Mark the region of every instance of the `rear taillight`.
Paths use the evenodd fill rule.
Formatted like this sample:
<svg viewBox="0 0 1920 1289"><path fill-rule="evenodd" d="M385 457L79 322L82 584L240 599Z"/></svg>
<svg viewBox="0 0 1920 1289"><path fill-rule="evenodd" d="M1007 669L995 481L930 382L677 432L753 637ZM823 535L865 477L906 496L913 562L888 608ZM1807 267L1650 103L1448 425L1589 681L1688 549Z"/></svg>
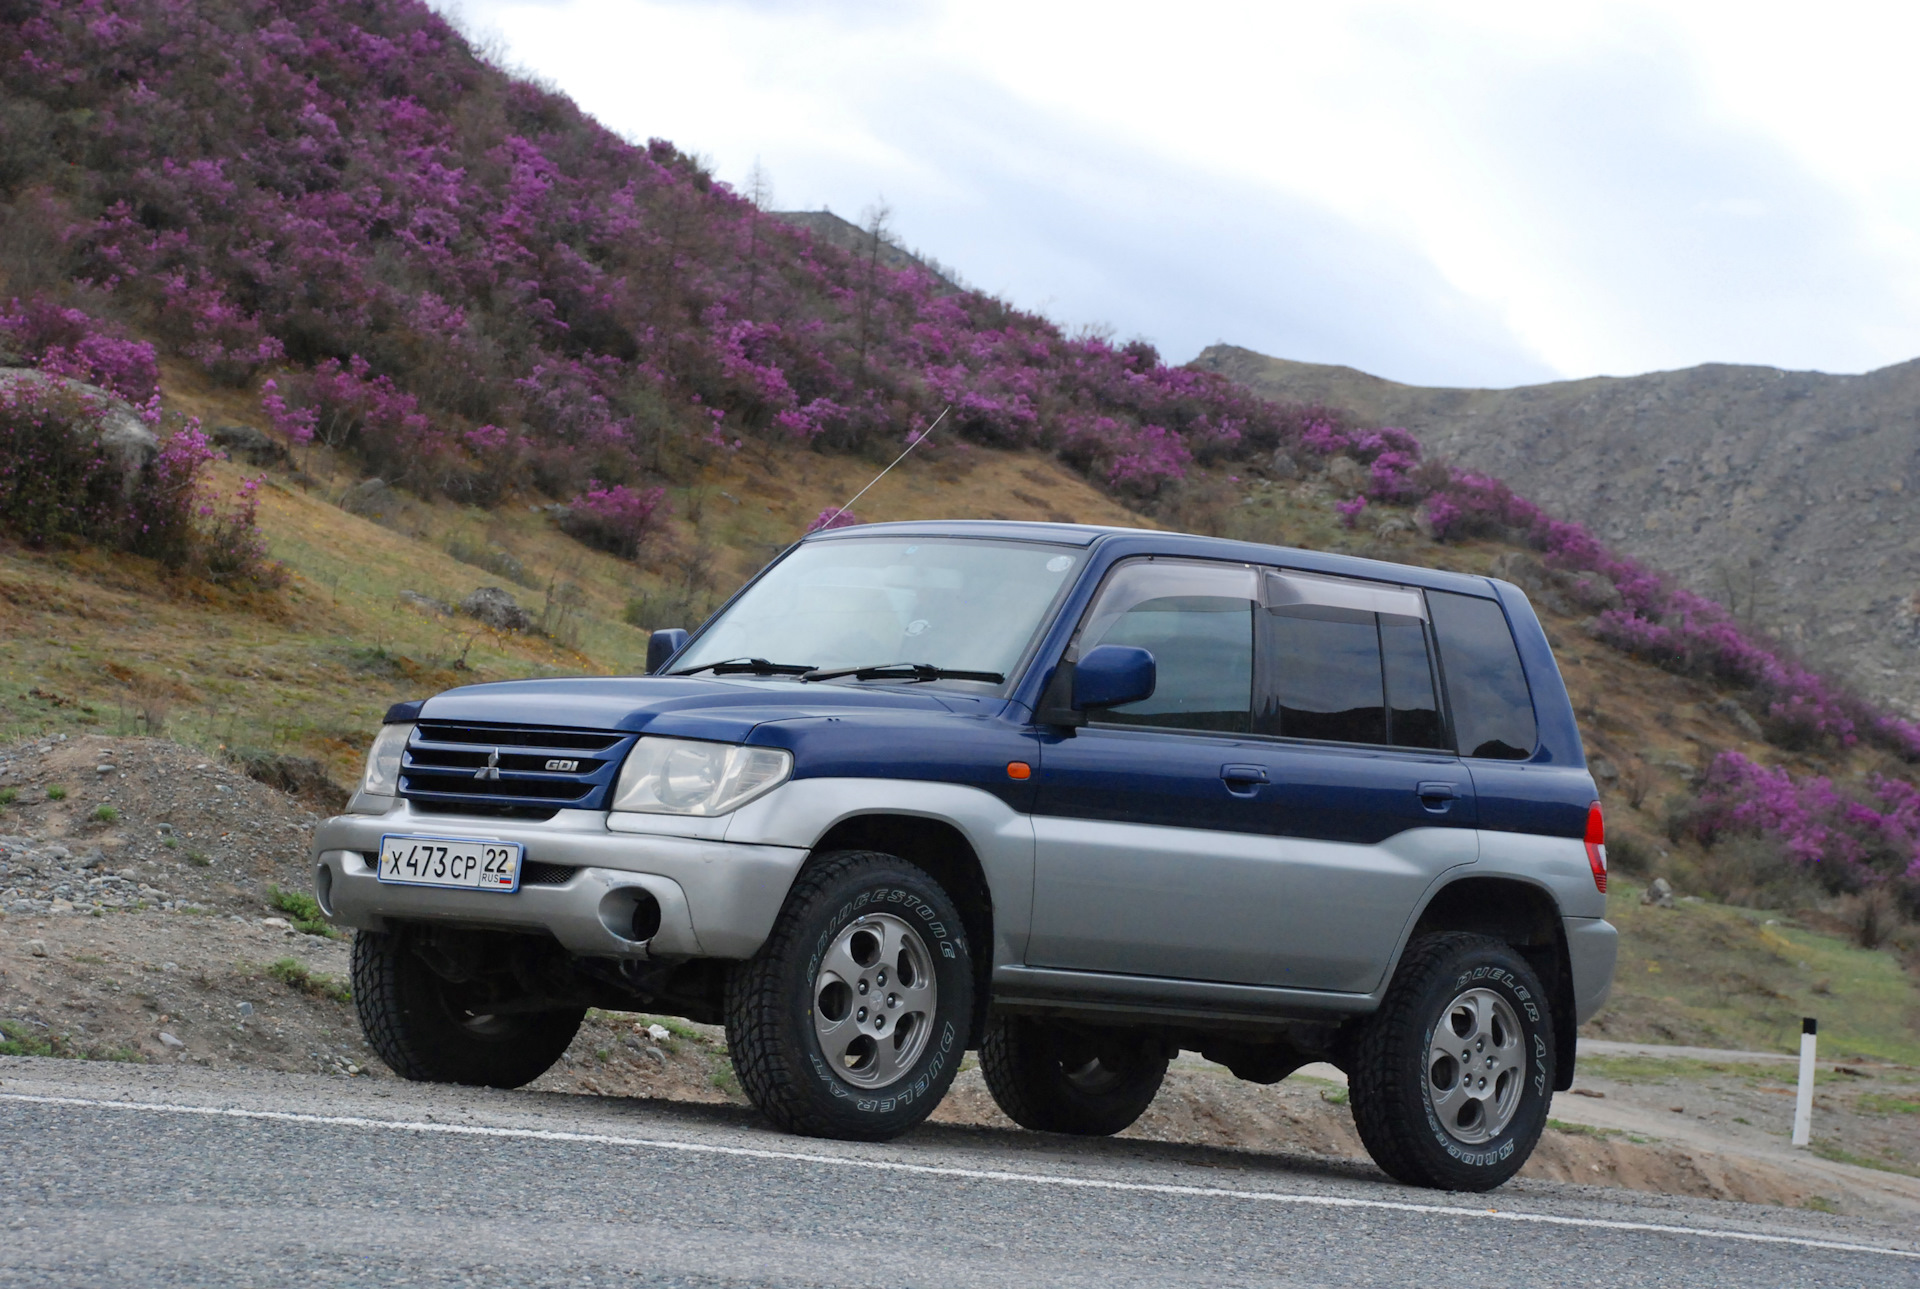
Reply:
<svg viewBox="0 0 1920 1289"><path fill-rule="evenodd" d="M1606 893L1608 873L1605 846L1605 829L1601 806L1598 801L1594 801L1589 808L1586 822L1584 841L1596 887L1602 893Z"/></svg>

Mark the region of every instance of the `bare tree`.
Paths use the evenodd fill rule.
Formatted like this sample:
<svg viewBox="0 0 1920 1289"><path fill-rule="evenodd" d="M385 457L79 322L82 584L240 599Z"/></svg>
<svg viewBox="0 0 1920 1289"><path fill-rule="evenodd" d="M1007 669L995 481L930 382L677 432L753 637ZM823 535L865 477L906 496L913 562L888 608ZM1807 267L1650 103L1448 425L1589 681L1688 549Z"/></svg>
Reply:
<svg viewBox="0 0 1920 1289"><path fill-rule="evenodd" d="M865 270L859 294L858 337L858 362L863 379L867 370L867 355L871 338L873 313L878 286L878 271L882 248L891 243L890 220L892 212L884 197L879 197L863 214L863 229L867 236Z"/></svg>
<svg viewBox="0 0 1920 1289"><path fill-rule="evenodd" d="M749 226L749 247L748 258L749 280L745 303L745 315L748 321L754 320L758 281L761 271L760 253L761 239L761 221L772 206L773 192L771 180L757 156L747 177L744 193L752 208L748 216Z"/></svg>

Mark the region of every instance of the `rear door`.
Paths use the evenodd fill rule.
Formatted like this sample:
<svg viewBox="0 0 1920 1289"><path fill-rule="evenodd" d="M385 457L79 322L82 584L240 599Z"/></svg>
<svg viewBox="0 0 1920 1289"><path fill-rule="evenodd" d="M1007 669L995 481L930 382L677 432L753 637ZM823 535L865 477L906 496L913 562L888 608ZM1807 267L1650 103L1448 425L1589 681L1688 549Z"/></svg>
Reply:
<svg viewBox="0 0 1920 1289"><path fill-rule="evenodd" d="M1276 570L1263 578L1255 730L1274 740L1266 822L1276 840L1279 900L1264 983L1351 992L1370 992L1383 976L1402 931L1438 875L1477 858L1477 804L1472 776L1451 748L1424 594L1413 588Z"/></svg>

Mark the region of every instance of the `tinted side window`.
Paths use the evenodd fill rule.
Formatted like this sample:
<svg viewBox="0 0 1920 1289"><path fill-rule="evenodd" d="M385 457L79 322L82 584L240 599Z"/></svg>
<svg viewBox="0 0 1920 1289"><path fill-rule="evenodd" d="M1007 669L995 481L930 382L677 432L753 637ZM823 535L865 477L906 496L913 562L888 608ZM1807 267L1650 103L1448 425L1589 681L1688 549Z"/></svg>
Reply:
<svg viewBox="0 0 1920 1289"><path fill-rule="evenodd" d="M1521 760L1531 756L1536 740L1536 724L1527 681L1505 616L1496 601L1451 593L1429 592L1427 596L1460 752L1468 756Z"/></svg>
<svg viewBox="0 0 1920 1289"><path fill-rule="evenodd" d="M1439 749L1447 746L1439 707L1425 625L1420 619L1383 613L1379 618L1389 724L1389 738L1393 745L1414 748Z"/></svg>
<svg viewBox="0 0 1920 1289"><path fill-rule="evenodd" d="M1157 670L1155 694L1140 702L1088 713L1094 722L1234 733L1250 733L1252 720L1254 581L1246 568L1156 562L1125 565L1116 571L1094 608L1078 645L1082 655L1101 644L1140 647L1154 654Z"/></svg>
<svg viewBox="0 0 1920 1289"><path fill-rule="evenodd" d="M1274 607L1267 612L1267 684L1260 725L1261 733L1308 739L1383 744L1387 737L1379 632L1375 613L1322 605L1298 604Z"/></svg>

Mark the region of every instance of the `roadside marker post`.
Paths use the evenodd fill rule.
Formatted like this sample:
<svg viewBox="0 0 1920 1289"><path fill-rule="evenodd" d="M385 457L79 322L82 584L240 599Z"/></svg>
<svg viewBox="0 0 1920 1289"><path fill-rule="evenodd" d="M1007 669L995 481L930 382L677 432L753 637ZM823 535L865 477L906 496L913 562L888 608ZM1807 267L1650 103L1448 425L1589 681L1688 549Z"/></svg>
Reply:
<svg viewBox="0 0 1920 1289"><path fill-rule="evenodd" d="M1804 1148L1810 1141L1810 1125L1813 1096L1817 1035L1817 1018L1804 1017L1801 1040L1798 1089L1791 1145Z"/></svg>

